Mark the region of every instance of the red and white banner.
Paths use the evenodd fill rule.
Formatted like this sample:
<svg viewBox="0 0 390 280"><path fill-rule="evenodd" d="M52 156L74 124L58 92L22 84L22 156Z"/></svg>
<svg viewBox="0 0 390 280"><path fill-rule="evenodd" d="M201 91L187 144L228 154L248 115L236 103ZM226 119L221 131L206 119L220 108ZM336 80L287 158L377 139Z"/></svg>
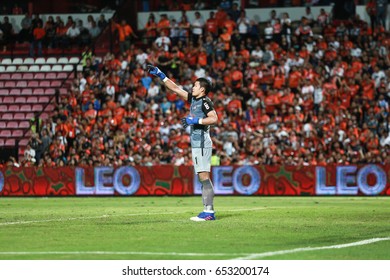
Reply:
<svg viewBox="0 0 390 280"><path fill-rule="evenodd" d="M110 167L80 168L65 167L61 168L9 168L0 170L0 196L132 196L197 195L201 193L201 186L191 166L175 166L167 165L162 166L145 167L141 166L137 167L126 166L115 168ZM368 164L359 166L351 165L317 166L218 166L212 168L211 178L214 184L215 192L218 195L303 196L328 195L390 195L390 165L383 165Z"/></svg>

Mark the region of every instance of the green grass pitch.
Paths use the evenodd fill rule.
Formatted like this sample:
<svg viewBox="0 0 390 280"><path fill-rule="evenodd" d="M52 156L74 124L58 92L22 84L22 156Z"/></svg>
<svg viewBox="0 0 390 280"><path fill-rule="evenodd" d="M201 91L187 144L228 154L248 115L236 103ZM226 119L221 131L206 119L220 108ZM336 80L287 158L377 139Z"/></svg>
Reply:
<svg viewBox="0 0 390 280"><path fill-rule="evenodd" d="M111 197L25 198L0 198L0 259L92 259L161 260L178 259L182 260L209 259L249 259L326 260L359 259L390 260L390 197L227 197L219 196L215 198L217 220L208 222L193 222L188 219L197 214L201 208L201 197Z"/></svg>

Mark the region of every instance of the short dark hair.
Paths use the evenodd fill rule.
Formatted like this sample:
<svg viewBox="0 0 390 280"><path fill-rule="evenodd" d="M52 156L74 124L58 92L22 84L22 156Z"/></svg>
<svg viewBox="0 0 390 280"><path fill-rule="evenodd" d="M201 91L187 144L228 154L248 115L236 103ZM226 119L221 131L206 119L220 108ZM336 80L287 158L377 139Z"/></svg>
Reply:
<svg viewBox="0 0 390 280"><path fill-rule="evenodd" d="M205 90L205 95L206 95L211 91L212 87L211 83L208 79L204 78L199 78L195 81L199 82L201 88L202 86Z"/></svg>

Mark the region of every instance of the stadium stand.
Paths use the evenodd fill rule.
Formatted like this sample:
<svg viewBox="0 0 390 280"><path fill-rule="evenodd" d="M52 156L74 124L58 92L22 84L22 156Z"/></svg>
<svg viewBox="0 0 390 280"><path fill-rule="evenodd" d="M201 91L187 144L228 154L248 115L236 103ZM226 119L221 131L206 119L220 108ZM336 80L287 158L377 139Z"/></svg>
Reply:
<svg viewBox="0 0 390 280"><path fill-rule="evenodd" d="M214 9L215 16L200 20L202 37L179 25L187 21L178 17L176 21L160 22L152 12L144 31L149 41L131 39L131 45L122 53L118 52L122 26L113 22L109 28L115 34L116 46L113 52L84 54L83 61L70 57L54 57L24 61L22 65L12 60L3 59L0 69L0 80L4 85L0 91L2 101L0 111L3 128L0 134L0 143L10 144L12 137L29 118L16 121L14 114L44 112L38 117L32 116L39 125L39 130L35 124L19 143L29 144L36 150L36 157L33 163L21 157L20 164L46 166L80 165L85 166L155 165L160 164L191 165L188 131L182 129L179 119L188 114L188 106L165 89L159 81L147 74L146 65L150 63L158 66L173 80L189 91L196 77L205 77L213 81L214 89L210 96L220 119L220 125L213 127L211 132L220 164L264 164L309 165L375 163L390 163L389 68L389 32L381 25L372 30L368 24L357 17L344 22L336 21L323 11L312 18L305 17L293 23L286 13L279 15L271 14L268 19L259 23L247 18L244 10L236 14L231 7ZM15 102L18 97L38 97L24 104ZM52 82L56 82L61 93L55 103L55 91ZM159 39L162 35L162 30L170 42L166 47ZM28 65L28 70L23 70L20 76L16 69ZM16 127L8 128L10 121Z"/></svg>

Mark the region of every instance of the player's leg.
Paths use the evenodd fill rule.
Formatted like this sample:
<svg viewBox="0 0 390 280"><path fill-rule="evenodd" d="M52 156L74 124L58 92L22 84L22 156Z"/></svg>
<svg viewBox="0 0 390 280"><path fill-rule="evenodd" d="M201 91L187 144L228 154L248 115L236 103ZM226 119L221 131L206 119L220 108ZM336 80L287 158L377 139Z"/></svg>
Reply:
<svg viewBox="0 0 390 280"><path fill-rule="evenodd" d="M197 217L192 217L191 220L196 221L200 221L215 220L214 209L214 190L213 185L210 179L210 173L211 165L210 167L212 150L211 148L192 148L192 154L195 171L197 174L202 185L202 199L204 207L204 211L200 213Z"/></svg>
<svg viewBox="0 0 390 280"><path fill-rule="evenodd" d="M204 211L207 212L214 212L214 188L211 180L210 179L210 173L208 172L202 172L198 173L199 180L202 185L202 198L204 206Z"/></svg>

